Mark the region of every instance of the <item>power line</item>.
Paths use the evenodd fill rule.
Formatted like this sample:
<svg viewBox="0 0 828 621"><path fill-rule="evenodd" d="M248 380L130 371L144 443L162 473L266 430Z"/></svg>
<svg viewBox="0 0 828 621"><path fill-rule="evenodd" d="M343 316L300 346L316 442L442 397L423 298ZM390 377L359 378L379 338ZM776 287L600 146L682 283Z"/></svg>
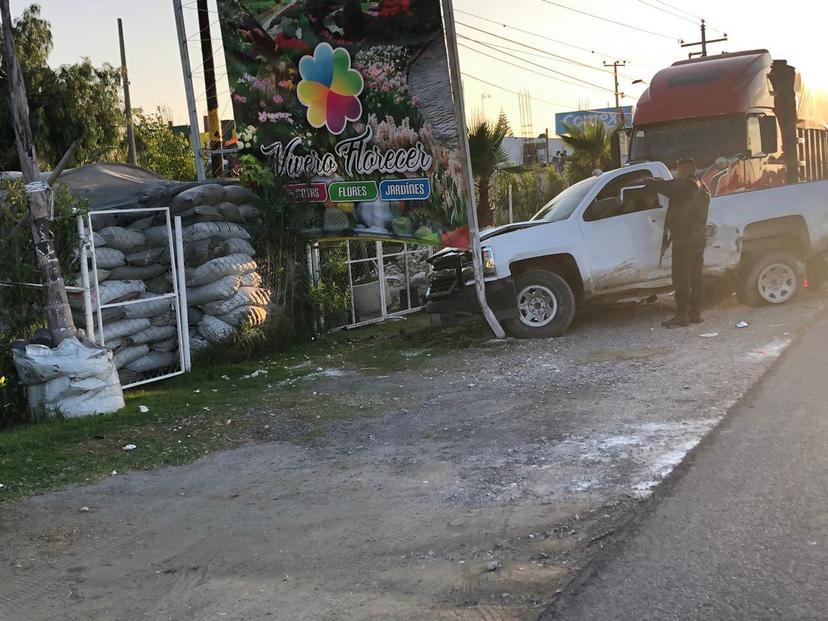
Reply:
<svg viewBox="0 0 828 621"><path fill-rule="evenodd" d="M499 35L486 30L482 29L457 21L457 25L500 39L543 54L550 57L558 59L558 60L604 73L611 74L612 72L606 71L598 67L541 49L510 38ZM474 40L467 36L470 40ZM479 41L477 43L483 43Z"/></svg>
<svg viewBox="0 0 828 621"><path fill-rule="evenodd" d="M455 13L459 13L511 30L539 38L548 41L589 53L590 54L611 57L618 56L615 54L610 54L557 39L541 34L510 25L465 11L459 9L455 9ZM640 67L655 70L657 68L637 62L630 62Z"/></svg>
<svg viewBox="0 0 828 621"><path fill-rule="evenodd" d="M673 41L679 41L681 37L672 37L668 35L621 22L608 18L590 13L549 0L540 0L543 2L561 8L608 23L623 27L643 33Z"/></svg>
<svg viewBox="0 0 828 621"><path fill-rule="evenodd" d="M461 76L469 78L495 88L517 95L519 92L502 86L464 72ZM573 105L565 104L531 96L529 98L540 103L542 103L565 109L578 109L579 105ZM607 112L607 114L618 115L618 112Z"/></svg>
<svg viewBox="0 0 828 621"><path fill-rule="evenodd" d="M469 78L495 88L514 94L520 94L519 92L502 86L488 81L467 73L462 73L463 77ZM530 96L530 98L540 103L543 103L557 107L564 108L568 108L577 107L561 103L542 99Z"/></svg>
<svg viewBox="0 0 828 621"><path fill-rule="evenodd" d="M698 26L699 21L703 19L685 11L683 11L664 2L660 2L659 0L653 0L665 6L661 7L646 0L638 0L641 4L665 13L682 20ZM723 31L708 24L708 27L713 30L722 34L727 34ZM674 11L681 11L680 13Z"/></svg>
<svg viewBox="0 0 828 621"><path fill-rule="evenodd" d="M487 47L495 48L499 50L506 50L534 57L544 58L548 58L551 53L540 50L534 52L503 45L491 43L487 43ZM578 64L607 75L612 75L612 72L606 70L599 66L595 66L579 63ZM459 37L472 41L478 41L463 34L458 34ZM635 77L624 74L618 74L621 76L631 80L635 80ZM568 61L560 61L563 62L570 62Z"/></svg>
<svg viewBox="0 0 828 621"><path fill-rule="evenodd" d="M675 12L663 7L661 7L646 1L647 0L637 0L642 4L653 9L657 10L681 20L692 23L695 25L697 24L698 20L686 16Z"/></svg>
<svg viewBox="0 0 828 621"><path fill-rule="evenodd" d="M701 21L702 17L684 10L679 7L673 5L668 3L661 0L653 0L658 3L673 10L693 18L696 22ZM711 26L711 29L723 34L725 32L717 28Z"/></svg>
<svg viewBox="0 0 828 621"><path fill-rule="evenodd" d="M612 90L597 84L548 68L542 64L536 63L504 51L494 50L498 53L516 59L533 66L561 76L569 80L564 80L550 76L543 76L548 78L555 79L572 84L572 81L579 83L573 85L580 86L586 86L601 91L613 92ZM478 53L500 61L520 68L527 69L509 62L497 57L489 55L474 48L463 46ZM492 49L488 44L473 40L474 42ZM467 37L463 36L465 40L472 40Z"/></svg>

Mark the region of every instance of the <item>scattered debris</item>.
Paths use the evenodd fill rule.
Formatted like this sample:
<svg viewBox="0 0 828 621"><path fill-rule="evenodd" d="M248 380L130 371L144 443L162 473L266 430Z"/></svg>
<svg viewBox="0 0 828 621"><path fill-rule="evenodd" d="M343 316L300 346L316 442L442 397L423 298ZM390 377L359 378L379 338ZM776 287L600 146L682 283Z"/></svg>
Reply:
<svg viewBox="0 0 828 621"><path fill-rule="evenodd" d="M116 476L118 474L116 470L114 470L111 472L111 476Z"/></svg>
<svg viewBox="0 0 828 621"><path fill-rule="evenodd" d="M486 564L486 571L490 572L494 572L495 571L501 567L501 564L497 561L491 561Z"/></svg>
<svg viewBox="0 0 828 621"><path fill-rule="evenodd" d="M590 543L593 543L601 540L609 536L615 532L614 528L609 530L597 536L593 537L590 539Z"/></svg>
<svg viewBox="0 0 828 621"><path fill-rule="evenodd" d="M147 413L149 412L149 408L147 406L143 405L139 405L138 408L139 412L142 413Z"/></svg>
<svg viewBox="0 0 828 621"><path fill-rule="evenodd" d="M0 484L0 490L4 489L5 487L5 485L1 483Z"/></svg>
<svg viewBox="0 0 828 621"><path fill-rule="evenodd" d="M127 451L131 451L137 448L137 446L133 444L128 444L124 446L123 445L122 450Z"/></svg>
<svg viewBox="0 0 828 621"><path fill-rule="evenodd" d="M230 377L226 375L222 375L221 378L223 380L230 380Z"/></svg>
<svg viewBox="0 0 828 621"><path fill-rule="evenodd" d="M265 369L259 369L247 375L241 377L240 379L244 380L245 379L253 379L260 376L261 375L267 375L268 371Z"/></svg>
<svg viewBox="0 0 828 621"><path fill-rule="evenodd" d="M90 512L90 508L87 506L83 506L78 510L81 512Z"/></svg>
<svg viewBox="0 0 828 621"><path fill-rule="evenodd" d="M746 328L749 326L748 322L744 321L740 321L736 324L736 328Z"/></svg>
<svg viewBox="0 0 828 621"><path fill-rule="evenodd" d="M705 338L714 338L719 336L720 335L716 332L712 332L708 333L704 333L699 335L700 337Z"/></svg>

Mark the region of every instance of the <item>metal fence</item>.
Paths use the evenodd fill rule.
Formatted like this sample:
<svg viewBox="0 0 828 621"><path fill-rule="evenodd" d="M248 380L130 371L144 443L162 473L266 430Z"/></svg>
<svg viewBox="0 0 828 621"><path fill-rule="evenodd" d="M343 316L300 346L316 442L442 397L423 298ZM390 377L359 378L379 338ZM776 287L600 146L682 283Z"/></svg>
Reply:
<svg viewBox="0 0 828 621"><path fill-rule="evenodd" d="M349 240L337 242L316 242L308 246L308 265L314 283L320 282L326 255L344 250L347 273L343 275L342 285L346 287L350 294L349 308L344 317L324 318L329 323L333 322L335 328L352 328L406 315L423 309L429 267L425 260L433 253L432 247L393 241L370 241Z"/></svg>

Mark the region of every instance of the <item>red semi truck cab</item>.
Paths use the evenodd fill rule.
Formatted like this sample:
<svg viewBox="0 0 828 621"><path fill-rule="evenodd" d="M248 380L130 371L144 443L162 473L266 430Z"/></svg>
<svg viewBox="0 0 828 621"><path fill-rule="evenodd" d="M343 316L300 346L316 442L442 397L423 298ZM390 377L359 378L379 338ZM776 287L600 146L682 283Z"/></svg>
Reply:
<svg viewBox="0 0 828 621"><path fill-rule="evenodd" d="M695 158L700 174L714 197L802 182L828 179L828 99L805 87L799 74L784 60L774 61L767 50L753 50L680 61L658 72L639 100L634 114L629 157L630 162L661 161L671 168L682 156Z"/></svg>

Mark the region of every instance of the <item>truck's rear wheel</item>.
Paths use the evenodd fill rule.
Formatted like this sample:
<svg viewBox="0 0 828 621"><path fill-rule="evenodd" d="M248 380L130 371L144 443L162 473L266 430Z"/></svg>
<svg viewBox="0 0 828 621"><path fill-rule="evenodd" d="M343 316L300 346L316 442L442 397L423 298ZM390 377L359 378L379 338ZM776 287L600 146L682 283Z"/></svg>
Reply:
<svg viewBox="0 0 828 621"><path fill-rule="evenodd" d="M504 322L509 333L518 338L547 338L561 335L568 329L574 317L575 311L575 297L571 287L564 278L554 272L538 269L534 269L521 274L515 279L517 316Z"/></svg>
<svg viewBox="0 0 828 621"><path fill-rule="evenodd" d="M801 270L800 261L792 252L784 250L775 250L762 255L752 262L742 275L737 293L740 302L750 306L758 306L766 304L780 304L788 302L795 297L799 290L799 274Z"/></svg>

